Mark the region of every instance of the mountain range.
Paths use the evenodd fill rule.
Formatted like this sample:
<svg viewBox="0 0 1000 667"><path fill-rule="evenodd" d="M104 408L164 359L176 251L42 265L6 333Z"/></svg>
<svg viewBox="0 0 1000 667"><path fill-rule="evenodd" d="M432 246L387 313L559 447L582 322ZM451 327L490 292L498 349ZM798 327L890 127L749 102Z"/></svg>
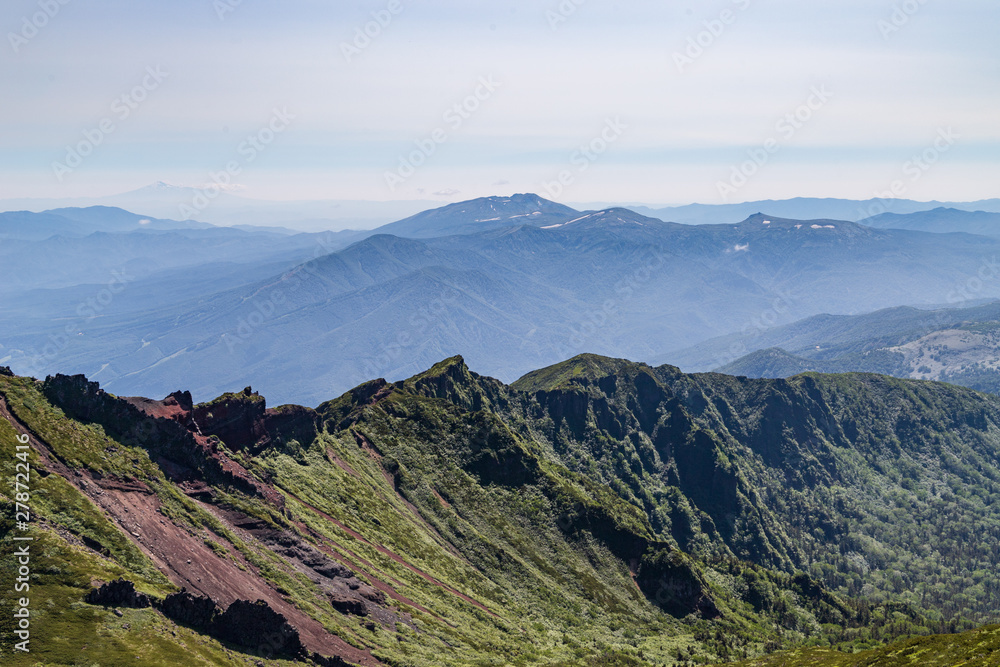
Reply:
<svg viewBox="0 0 1000 667"><path fill-rule="evenodd" d="M166 393L184 384L198 397L217 395L226 387L253 384L280 400L311 404L372 377L405 378L449 355L461 354L489 374L508 382L528 371L584 351L652 360L734 331L753 331L823 313L859 313L900 304L931 305L956 299L1000 297L1000 282L986 280L971 294L966 288L1000 248L1000 240L982 236L884 229L838 220L791 220L758 213L736 224L684 225L646 217L629 210L577 211L532 195L480 199L420 214L374 231L294 235L210 227L148 230L54 237L32 241L8 241L4 266L8 317L0 320L0 360L20 372L41 376L56 372L83 372L119 394ZM59 257L52 272L33 272L30 266Z"/></svg>
<svg viewBox="0 0 1000 667"><path fill-rule="evenodd" d="M110 196L54 199L25 198L0 200L0 211L27 211L40 212L51 209L109 207L141 212L146 216L164 218L191 217L211 224L233 226L244 225L290 227L300 231L317 231L372 228L419 212L435 205L432 200L392 201L330 200L272 201L249 197L243 192L225 189L220 191L215 184L198 186L180 185L159 181L135 190ZM208 202L207 206L195 206L202 201Z"/></svg>
<svg viewBox="0 0 1000 667"><path fill-rule="evenodd" d="M337 200L268 201L231 188L216 192L217 186L180 185L159 181L144 187L115 195L56 199L22 198L0 200L0 211L24 211L41 212L52 209L110 207L140 212L146 216L166 219L186 217L181 211L194 209L198 220L218 225L236 226L240 225L290 227L300 231L318 232L330 230L371 229L441 206L439 197L445 193L434 194L439 199L375 201ZM687 224L716 224L741 220L759 211L766 211L775 216L802 219L838 219L858 222L884 213L907 214L944 207L965 211L1000 212L1000 198L971 202L925 202L903 199L879 199L859 200L799 197L794 199L753 201L734 204L688 204L680 206L662 206L621 202L583 203L567 203L578 210L602 210L607 208L624 207L646 216ZM210 205L198 209L192 203L207 196L206 191L211 195Z"/></svg>
<svg viewBox="0 0 1000 667"><path fill-rule="evenodd" d="M995 211L973 210L959 210L954 208L940 207L931 210L914 212L907 214L892 213L888 212L861 221L863 224L877 228L886 228L907 229L939 233L960 232L996 237L1000 235L1000 213Z"/></svg>
<svg viewBox="0 0 1000 667"><path fill-rule="evenodd" d="M151 664L188 664L441 665L673 665L717 663L797 648L767 664L804 665L829 654L803 646L876 651L853 656L872 664L905 650L971 658L995 645L988 629L914 641L893 652L876 647L897 637L966 630L996 620L993 565L1000 550L999 398L948 385L865 375L805 375L786 381L683 374L675 368L583 355L528 374L510 385L475 373L457 356L396 384L374 379L312 409L293 405L268 408L265 398L249 387L197 405L184 390L160 400L114 396L82 376L53 375L42 382L0 370L0 448L10 461L21 451L34 476L31 528L14 524L14 492L0 488L0 596L10 596L16 537L31 530L31 635L47 639L33 644L30 662L128 664L137 648ZM0 635L11 636L14 624L0 618Z"/></svg>
<svg viewBox="0 0 1000 667"><path fill-rule="evenodd" d="M762 332L751 341L752 351L720 365L715 370L736 375L778 378L809 371L832 373L863 371L917 379L945 381L992 393L1000 393L1000 303L992 302L978 307L923 310L907 307L892 308L857 316L817 316ZM727 359L727 354L748 349L741 336L727 335L667 356L689 369L706 369Z"/></svg>
<svg viewBox="0 0 1000 667"><path fill-rule="evenodd" d="M904 216L939 209L945 209L966 212L1000 212L1000 199L991 199L972 202L924 202L902 199L884 199L854 200L830 198L810 198L801 197L784 200L766 200L741 203L712 205L698 204L657 208L640 205L628 207L637 212L656 218L688 224L714 224L728 220L741 219L763 210L780 217L803 219L825 218L867 223L872 219L882 215L895 215Z"/></svg>

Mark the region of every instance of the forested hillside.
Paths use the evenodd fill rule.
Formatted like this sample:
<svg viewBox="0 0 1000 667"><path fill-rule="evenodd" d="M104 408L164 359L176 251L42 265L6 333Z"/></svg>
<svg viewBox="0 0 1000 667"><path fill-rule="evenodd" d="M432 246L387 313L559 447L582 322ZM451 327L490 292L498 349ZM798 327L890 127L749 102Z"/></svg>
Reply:
<svg viewBox="0 0 1000 667"><path fill-rule="evenodd" d="M126 664L137 648L167 665L180 645L194 656L188 664L355 664L359 665L704 664L749 659L784 649L837 646L834 658L904 636L954 632L997 621L994 564L1000 551L1000 399L953 386L868 375L806 375L787 380L748 380L584 355L527 375L510 386L472 372L458 356L402 382L371 381L315 408L271 407L250 388L198 405L183 391L161 400L113 397L82 377L54 376L42 381L0 374L0 438L8 461L16 455L19 433L28 436L33 479L32 633L50 638L24 664L71 664L81 649L89 664ZM3 591L13 578L14 496L4 487ZM6 638L14 628L8 618L0 626Z"/></svg>

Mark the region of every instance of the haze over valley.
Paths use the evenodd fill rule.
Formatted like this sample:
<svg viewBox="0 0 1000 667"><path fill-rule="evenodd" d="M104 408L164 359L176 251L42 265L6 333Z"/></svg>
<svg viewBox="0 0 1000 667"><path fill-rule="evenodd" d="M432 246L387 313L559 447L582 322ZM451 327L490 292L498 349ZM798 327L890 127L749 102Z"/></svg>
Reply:
<svg viewBox="0 0 1000 667"><path fill-rule="evenodd" d="M1000 5L991 0L901 0L649 2L405 2L9 0L0 7L0 648L3 667L1000 667L1000 85Z"/></svg>

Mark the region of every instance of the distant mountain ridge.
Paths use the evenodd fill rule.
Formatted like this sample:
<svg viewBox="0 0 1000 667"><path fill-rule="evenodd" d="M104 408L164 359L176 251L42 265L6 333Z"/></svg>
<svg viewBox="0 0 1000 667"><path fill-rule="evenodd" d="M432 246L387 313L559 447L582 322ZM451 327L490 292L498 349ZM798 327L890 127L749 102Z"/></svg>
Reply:
<svg viewBox="0 0 1000 667"><path fill-rule="evenodd" d="M712 370L728 374L759 378L785 378L805 372L839 373L854 372L873 372L904 378L944 381L992 393L1000 393L1000 301L962 308L917 309L910 307L891 308L854 316L819 315L772 328L728 335L709 340L692 347L653 358L661 362L669 360L692 371Z"/></svg>
<svg viewBox="0 0 1000 667"><path fill-rule="evenodd" d="M57 367L88 373L117 393L153 393L184 380L198 396L215 394L221 386L253 384L284 400L309 403L370 377L405 378L441 357L460 352L489 373L507 381L530 369L584 351L649 358L665 350L682 348L742 327L762 315L786 322L821 312L868 310L904 303L941 303L985 252L1000 252L1000 239L879 229L835 219L794 220L756 212L739 223L695 226L666 222L622 208L578 212L530 195L509 198L488 198L452 205L400 223L411 234L442 234L417 239L385 234L383 228L346 248L347 239L254 234L263 259L269 246L288 248L287 253L270 257L288 264L268 276L256 267L242 285L230 275L214 290L210 279L192 293L166 292L170 288L147 280L119 296L95 318L84 319L60 309L80 302L66 296L54 310L34 302L19 301L19 325L0 322L0 360L42 375ZM50 324L61 317L71 322L71 343ZM60 340L52 355L38 341ZM987 284L983 295L1000 295L1000 285ZM306 369L302 359L318 360Z"/></svg>
<svg viewBox="0 0 1000 667"><path fill-rule="evenodd" d="M858 222L885 213L906 214L944 207L972 211L1000 212L1000 199L991 199L965 203L943 202L921 202L903 199L880 199L858 200L827 198L804 198L800 197L784 200L768 200L731 204L694 204L657 208L645 206L628 206L632 210L656 218L688 224L711 224L742 219L757 211L765 210L774 215L800 219L825 218Z"/></svg>
<svg viewBox="0 0 1000 667"><path fill-rule="evenodd" d="M1000 236L1000 213L993 211L984 211L980 210L970 211L944 207L940 207L932 210L915 212L907 214L885 213L861 221L862 224L881 229L889 228L906 229L939 233L949 233L960 232L995 237Z"/></svg>
<svg viewBox="0 0 1000 667"><path fill-rule="evenodd" d="M840 373L855 372L873 372L904 378L942 381L1000 395L1000 319L938 326L931 332L917 331L903 334L896 345L883 344L883 339L863 339L841 346L808 348L793 354L777 347L756 351L718 368L717 372L757 378L785 378L805 372Z"/></svg>
<svg viewBox="0 0 1000 667"><path fill-rule="evenodd" d="M0 238L23 240L43 240L55 235L82 236L95 232L125 232L143 230L175 230L212 228L210 224L193 221L181 221L153 218L133 213L120 208L101 206L93 206L85 208L71 208L53 209L37 213L18 211L0 213Z"/></svg>
<svg viewBox="0 0 1000 667"><path fill-rule="evenodd" d="M330 200L280 201L252 198L241 192L223 191L214 198L211 205L194 217L213 224L226 225L243 224L290 227L302 231L314 231L354 229L371 229L441 206L440 202L431 200L393 201ZM731 223L745 218L757 211L766 211L775 216L802 219L835 219L857 221L887 212L906 213L929 210L942 206L971 211L1000 212L1000 198L970 202L920 202L911 200L879 199L860 200L799 197L785 200L765 200L735 204L696 204L662 207L633 203L569 204L576 209L602 209L621 206L650 217L687 224L710 224ZM193 199L204 192L204 187L174 184L161 181L132 191L109 196L66 199L0 199L0 211L27 210L38 212L45 210L75 206L86 207L101 205L140 211L148 215L163 218L177 218L182 204L190 207Z"/></svg>
<svg viewBox="0 0 1000 667"><path fill-rule="evenodd" d="M352 200L286 201L252 198L239 191L212 192L211 204L190 217L219 225L243 225L292 227L299 231L338 231L346 229L370 229L435 206L436 202L430 200L416 201L389 201L385 202ZM135 190L108 196L61 199L24 198L0 200L0 211L27 210L38 212L55 208L105 206L123 208L166 219L184 217L182 206L191 209L197 198L206 196L206 186L179 185L160 181Z"/></svg>

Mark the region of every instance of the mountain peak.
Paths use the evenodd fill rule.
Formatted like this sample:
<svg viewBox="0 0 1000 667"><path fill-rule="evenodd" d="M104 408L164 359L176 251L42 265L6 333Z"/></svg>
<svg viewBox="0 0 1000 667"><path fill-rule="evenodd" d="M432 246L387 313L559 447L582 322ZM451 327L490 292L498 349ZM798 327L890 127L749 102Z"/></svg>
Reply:
<svg viewBox="0 0 1000 667"><path fill-rule="evenodd" d="M501 228L527 225L539 227L561 223L580 214L576 210L531 193L522 193L507 197L493 196L464 201L429 210L379 228L379 232L412 238L427 238L457 235L466 235Z"/></svg>
<svg viewBox="0 0 1000 667"><path fill-rule="evenodd" d="M510 385L513 389L529 393L559 389L572 385L589 384L608 376L650 368L645 364L588 353L583 353L563 362L528 373Z"/></svg>

